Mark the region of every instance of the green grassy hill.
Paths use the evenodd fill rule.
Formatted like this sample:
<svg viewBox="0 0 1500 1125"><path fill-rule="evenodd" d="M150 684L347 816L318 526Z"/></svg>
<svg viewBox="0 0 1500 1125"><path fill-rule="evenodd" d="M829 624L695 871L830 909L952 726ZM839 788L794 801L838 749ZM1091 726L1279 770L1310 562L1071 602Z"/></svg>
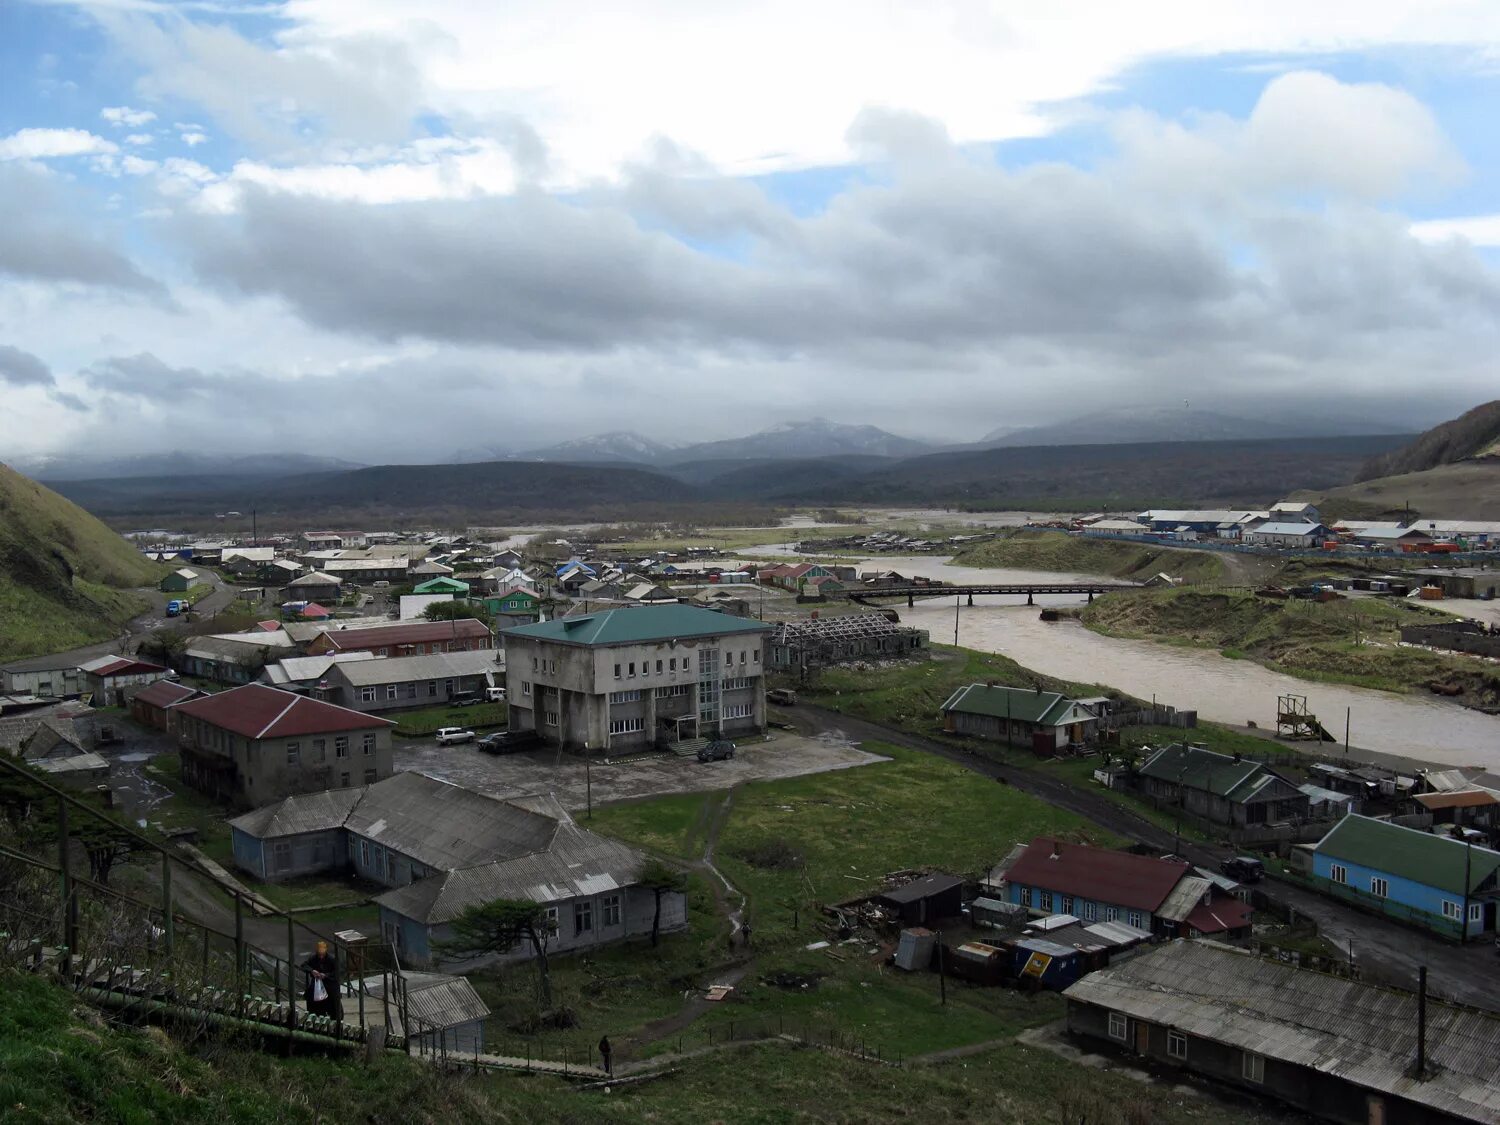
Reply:
<svg viewBox="0 0 1500 1125"><path fill-rule="evenodd" d="M79 507L36 482L0 464L0 622L0 661L58 651L104 640L116 634L125 621L146 607L143 600L129 589L154 584L162 571L113 531Z"/></svg>
<svg viewBox="0 0 1500 1125"><path fill-rule="evenodd" d="M1110 576L1135 580L1146 580L1161 572L1192 582L1215 582L1224 580L1226 570L1223 558L1207 552L1159 547L1149 544L1072 536L1063 532L1041 531L1020 531L995 541L983 543L954 557L954 564L979 567L997 567Z"/></svg>

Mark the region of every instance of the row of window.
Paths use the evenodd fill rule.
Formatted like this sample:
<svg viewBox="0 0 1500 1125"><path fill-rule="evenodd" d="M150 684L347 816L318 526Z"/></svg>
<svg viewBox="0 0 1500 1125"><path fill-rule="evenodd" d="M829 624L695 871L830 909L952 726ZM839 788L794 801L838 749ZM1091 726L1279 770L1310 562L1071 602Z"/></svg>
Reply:
<svg viewBox="0 0 1500 1125"><path fill-rule="evenodd" d="M632 678L637 675L637 662L629 662L625 664L619 663L614 663L614 679ZM678 671L678 658L672 657L665 660L665 671L672 672ZM681 659L681 670L685 672L691 671L691 658L684 655ZM649 661L641 661L640 666L640 675L649 675L651 670ZM664 674L664 661L658 658L655 662L655 674Z"/></svg>
<svg viewBox="0 0 1500 1125"><path fill-rule="evenodd" d="M384 695L387 700L394 700L399 698L416 699L420 693L416 682L408 682L404 684L384 684ZM365 686L360 688L359 699L365 703L375 703L380 697L380 686ZM439 698L439 681L426 681L425 695L429 698ZM449 679L442 681L442 697L452 696L454 689L454 681Z"/></svg>
<svg viewBox="0 0 1500 1125"><path fill-rule="evenodd" d="M1241 1051L1241 1075L1244 1080L1258 1084L1264 1083L1265 1057L1251 1052ZM1111 1011L1108 1015L1108 1033L1110 1037L1122 1042L1130 1043L1130 1021L1125 1013ZM1188 1051L1188 1038L1184 1032L1168 1027L1166 1043L1168 1057L1185 1061Z"/></svg>
<svg viewBox="0 0 1500 1125"><path fill-rule="evenodd" d="M326 759L326 739L312 739L310 745L311 756L309 760L311 764L322 764ZM289 740L286 744L287 765L301 765L301 742ZM334 738L335 758L343 759L348 757L350 752L350 737L341 735ZM361 752L367 756L376 753L376 735L366 734L361 737Z"/></svg>
<svg viewBox="0 0 1500 1125"><path fill-rule="evenodd" d="M383 657L392 655L399 656L438 654L445 652L469 651L474 649L474 645L468 641L453 640L446 642L434 642L430 644L413 644L396 646L396 650L393 655L389 646L383 646L372 650L375 655ZM489 646L480 644L481 649Z"/></svg>
<svg viewBox="0 0 1500 1125"><path fill-rule="evenodd" d="M538 672L544 674L555 675L557 671L557 663L555 659L543 659L536 657L532 657L533 672Z"/></svg>
<svg viewBox="0 0 1500 1125"><path fill-rule="evenodd" d="M616 704L634 702L639 701L642 697L642 693L640 689L630 689L610 693L609 700L610 704Z"/></svg>
<svg viewBox="0 0 1500 1125"><path fill-rule="evenodd" d="M752 704L728 704L723 707L722 712L723 719L733 719L746 718L752 716Z"/></svg>
<svg viewBox="0 0 1500 1125"><path fill-rule="evenodd" d="M1034 893L1032 887L1019 887L1019 900L1022 905L1047 912L1073 915L1084 921L1093 922L1099 920L1099 904L1089 900L1076 900L1070 895L1055 895L1049 890L1039 889ZM1146 915L1140 910L1125 910L1123 916L1127 924L1139 928L1145 928ZM1122 911L1114 905L1103 905L1103 921L1110 922L1120 920Z"/></svg>
<svg viewBox="0 0 1500 1125"><path fill-rule="evenodd" d="M1389 883L1386 877L1372 875L1369 879L1369 893L1376 897L1384 898L1389 897ZM1464 912L1461 904L1457 901L1442 900L1442 911L1445 918L1456 921L1460 919ZM1329 874L1330 881L1343 885L1349 885L1347 866L1339 864L1331 864ZM1468 921L1472 923L1482 921L1482 904L1471 902L1468 906Z"/></svg>
<svg viewBox="0 0 1500 1125"><path fill-rule="evenodd" d="M634 733L644 731L644 719L639 717L614 720L610 720L608 732L612 735Z"/></svg>
<svg viewBox="0 0 1500 1125"><path fill-rule="evenodd" d="M745 689L751 687L755 681L750 678L741 677L739 678L728 678L722 681L722 689L727 691Z"/></svg>
<svg viewBox="0 0 1500 1125"><path fill-rule="evenodd" d="M615 894L602 896L599 901L599 925L603 930L621 925L622 912L621 895ZM572 905L574 936L579 937L594 931L594 904L592 900L582 900ZM554 906L546 909L547 924L554 933L560 930L560 909Z"/></svg>

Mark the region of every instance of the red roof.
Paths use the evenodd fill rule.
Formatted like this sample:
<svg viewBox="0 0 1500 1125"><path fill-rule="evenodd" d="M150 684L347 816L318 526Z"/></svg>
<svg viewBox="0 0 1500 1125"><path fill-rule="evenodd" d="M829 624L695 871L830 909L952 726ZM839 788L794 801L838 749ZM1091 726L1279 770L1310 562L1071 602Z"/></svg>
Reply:
<svg viewBox="0 0 1500 1125"><path fill-rule="evenodd" d="M168 669L162 666L125 657L116 657L106 663L95 666L85 665L84 670L94 676L105 678L122 675L130 675L156 673L165 673Z"/></svg>
<svg viewBox="0 0 1500 1125"><path fill-rule="evenodd" d="M304 619L321 619L331 617L330 611L314 602L308 602L300 612L300 616Z"/></svg>
<svg viewBox="0 0 1500 1125"><path fill-rule="evenodd" d="M280 738L374 728L395 725L392 721L259 684L254 683L181 704L174 708L178 714L192 716L212 725L250 739Z"/></svg>
<svg viewBox="0 0 1500 1125"><path fill-rule="evenodd" d="M1009 882L1037 887L1058 893L1154 913L1190 868L1186 861L1169 860L1037 837L1004 875Z"/></svg>
<svg viewBox="0 0 1500 1125"><path fill-rule="evenodd" d="M157 707L167 707L202 694L199 690L168 680L162 679L139 692L133 698Z"/></svg>
<svg viewBox="0 0 1500 1125"><path fill-rule="evenodd" d="M1485 789L1476 789L1418 794L1414 799L1430 810L1460 808L1481 807L1500 803L1500 798L1492 791Z"/></svg>
<svg viewBox="0 0 1500 1125"><path fill-rule="evenodd" d="M1200 904L1184 920L1184 925L1203 934L1212 934L1243 929L1251 924L1252 906L1235 897L1225 896L1212 900L1208 905Z"/></svg>
<svg viewBox="0 0 1500 1125"><path fill-rule="evenodd" d="M350 651L429 643L451 639L468 639L491 636L489 628L477 619L466 618L453 621L427 622L415 622L408 624L348 629L329 629L323 634L337 650Z"/></svg>
<svg viewBox="0 0 1500 1125"><path fill-rule="evenodd" d="M279 631L283 626L280 622L273 620L264 620L256 623L256 628L262 631L269 632Z"/></svg>

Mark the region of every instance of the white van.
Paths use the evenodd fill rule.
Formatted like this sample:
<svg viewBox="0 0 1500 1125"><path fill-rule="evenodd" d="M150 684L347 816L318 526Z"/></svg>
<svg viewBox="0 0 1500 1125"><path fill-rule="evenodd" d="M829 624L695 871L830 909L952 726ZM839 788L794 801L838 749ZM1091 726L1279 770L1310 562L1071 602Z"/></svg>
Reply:
<svg viewBox="0 0 1500 1125"><path fill-rule="evenodd" d="M490 687L485 689L484 697L486 702L494 703L506 701L507 695L505 687Z"/></svg>

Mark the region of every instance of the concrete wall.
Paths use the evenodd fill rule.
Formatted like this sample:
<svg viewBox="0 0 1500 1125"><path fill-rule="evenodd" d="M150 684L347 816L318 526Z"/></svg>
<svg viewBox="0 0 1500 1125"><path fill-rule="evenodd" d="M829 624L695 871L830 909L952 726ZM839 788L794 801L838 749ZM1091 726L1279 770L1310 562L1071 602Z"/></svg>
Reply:
<svg viewBox="0 0 1500 1125"><path fill-rule="evenodd" d="M339 677L336 665L330 675L338 681L328 700L341 706L364 713L379 713L406 708L419 708L440 705L457 693L481 693L489 684L483 674L416 679L387 684L370 685L375 699L365 699L365 687L351 685ZM504 670L498 663L493 671L497 681L503 680Z"/></svg>
<svg viewBox="0 0 1500 1125"><path fill-rule="evenodd" d="M366 784L392 775L390 728L258 741L248 740L189 716L179 716L178 733L180 744L234 765L236 774L232 796L248 807L257 807L291 795ZM345 749L340 752L339 741L345 741Z"/></svg>

